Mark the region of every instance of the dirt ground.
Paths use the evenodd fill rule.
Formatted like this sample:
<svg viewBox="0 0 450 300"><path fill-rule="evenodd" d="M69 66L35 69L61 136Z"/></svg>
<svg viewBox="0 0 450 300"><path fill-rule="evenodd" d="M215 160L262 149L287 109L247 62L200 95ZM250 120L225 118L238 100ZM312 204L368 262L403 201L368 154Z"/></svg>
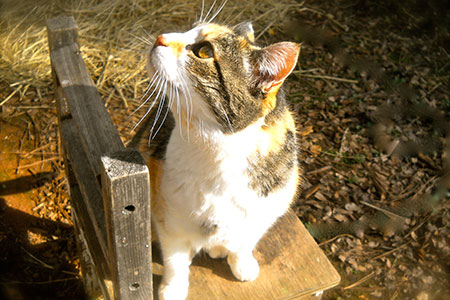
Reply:
<svg viewBox="0 0 450 300"><path fill-rule="evenodd" d="M324 299L450 299L450 210L448 190L450 186L450 157L449 40L450 16L445 1L386 1L348 0L330 1L304 1L303 6L290 9L283 23L272 25L261 38L262 42L288 40L303 42L298 66L287 82L288 95L297 116L300 145L299 160L304 169L302 190L294 207L298 215L342 276L342 284L324 294ZM84 299L70 211L70 204L65 183L52 86L27 87L27 82L0 80L0 299ZM110 99L103 95L109 111L124 140L130 139L129 109L118 94Z"/></svg>

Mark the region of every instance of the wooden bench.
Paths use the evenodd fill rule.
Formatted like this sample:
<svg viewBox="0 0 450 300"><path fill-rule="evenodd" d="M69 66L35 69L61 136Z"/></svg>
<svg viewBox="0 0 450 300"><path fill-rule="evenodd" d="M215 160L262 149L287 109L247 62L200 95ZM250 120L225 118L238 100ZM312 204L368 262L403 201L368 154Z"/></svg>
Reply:
<svg viewBox="0 0 450 300"><path fill-rule="evenodd" d="M106 299L152 299L157 297L153 290L160 282L163 268L157 247L151 246L149 174L148 169L139 153L135 150L125 148L103 104L81 56L77 39L77 27L73 17L58 17L47 21L51 62L57 102L59 127L78 246L80 251L83 279L86 291L91 296L102 295ZM206 255L198 255L191 264L189 299L225 299L229 300L254 299L307 299L320 298L321 292L338 284L340 280L339 275L294 213L289 210L263 238L258 245L255 254L261 269L259 277L253 282L238 282L233 276L225 260L212 260ZM152 247L155 254L152 261Z"/></svg>

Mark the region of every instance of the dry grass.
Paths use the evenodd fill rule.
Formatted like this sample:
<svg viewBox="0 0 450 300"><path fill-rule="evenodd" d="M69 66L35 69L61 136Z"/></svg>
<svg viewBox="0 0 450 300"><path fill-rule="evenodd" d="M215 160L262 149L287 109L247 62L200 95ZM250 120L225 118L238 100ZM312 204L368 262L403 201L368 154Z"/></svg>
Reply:
<svg viewBox="0 0 450 300"><path fill-rule="evenodd" d="M174 31L186 30L200 15L202 4L200 0L191 3L176 0L162 1L138 0L123 1L119 0L103 1L88 0L74 1L25 0L19 2L6 0L2 7L0 15L0 83L10 86L0 99L2 106L12 98L12 92L16 98L30 87L47 90L51 82L51 76L45 20L58 15L73 15L78 23L83 55L92 76L100 92L106 101L112 97L120 97L124 94L131 99L137 99L146 88L145 59L146 51L159 33ZM293 0L269 1L252 1L229 1L217 18L219 23L235 24L243 21L252 20L257 33L266 31L281 24L290 11L302 5ZM212 2L206 0L205 9L211 8ZM216 4L213 10L221 4Z"/></svg>

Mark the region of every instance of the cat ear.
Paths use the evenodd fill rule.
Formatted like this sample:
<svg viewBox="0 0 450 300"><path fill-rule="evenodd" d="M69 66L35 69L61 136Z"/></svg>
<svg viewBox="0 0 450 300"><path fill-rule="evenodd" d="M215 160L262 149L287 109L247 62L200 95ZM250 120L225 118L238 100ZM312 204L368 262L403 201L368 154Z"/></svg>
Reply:
<svg viewBox="0 0 450 300"><path fill-rule="evenodd" d="M300 51L300 45L292 42L280 42L259 50L256 50L254 54L254 67L254 83L257 88L261 88L264 92L268 92L273 88L278 87L283 83L286 78L295 68Z"/></svg>
<svg viewBox="0 0 450 300"><path fill-rule="evenodd" d="M253 43L254 41L254 34L253 27L251 23L252 22L244 22L236 25L233 29L235 33L244 37L250 42Z"/></svg>

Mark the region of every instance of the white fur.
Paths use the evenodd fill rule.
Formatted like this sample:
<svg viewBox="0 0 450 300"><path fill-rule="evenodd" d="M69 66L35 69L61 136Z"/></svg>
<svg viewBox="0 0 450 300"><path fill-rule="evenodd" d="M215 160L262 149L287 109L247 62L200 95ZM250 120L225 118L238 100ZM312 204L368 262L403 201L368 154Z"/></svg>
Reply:
<svg viewBox="0 0 450 300"><path fill-rule="evenodd" d="M185 106L192 102L193 120L202 120L202 127L192 126L188 139L183 137L187 127L175 117L177 127L172 133L166 152L161 183L161 194L167 205L164 224L155 224L157 229L163 252L164 266L164 277L159 293L161 299L170 300L183 299L187 296L188 288L189 267L193 255L202 249L209 251L211 257L224 257L228 255L228 262L235 277L240 280L247 281L256 279L259 271L258 264L252 254L255 245L275 220L287 210L296 189L296 171L293 167L291 179L285 187L264 197L258 196L257 192L249 188L250 180L247 173L248 159L258 151L266 153L270 143L269 137L260 127L265 123L263 118L241 131L226 135L220 131L220 127L205 102L194 90L188 77L183 74L180 68L188 58L187 52L175 57L168 47L159 46L155 48L151 53L149 71L158 70L175 86L185 84L190 91L190 97L180 90L180 95L184 98L178 105ZM201 30L197 28L185 33L164 35L167 41L173 38L190 44L201 38ZM217 225L217 230L209 235L202 232L202 224ZM173 114L177 115L177 107L172 107ZM172 74L179 74L182 79Z"/></svg>
<svg viewBox="0 0 450 300"><path fill-rule="evenodd" d="M174 298L167 297L163 299L182 299L187 290L188 267L190 263L190 252L196 253L201 249L214 249L218 246L224 247L229 252L228 261L235 277L244 281L256 279L259 271L258 265L252 255L252 251L259 240L276 219L286 211L296 189L295 170L292 171L291 180L284 188L265 197L258 196L256 192L249 188L249 178L245 171L248 164L247 158L256 151L257 142L260 138L260 124L255 124L240 132L230 135L224 135L219 132L211 133L211 138L207 140L185 141L177 129L173 131L167 150L161 187L161 193L167 204L164 228L158 228L169 244L175 241L175 250L163 250L164 262L173 264L173 273L179 272L180 276L166 272L164 276L173 277L177 284L173 283L174 289L184 294ZM218 231L210 236L202 234L201 224L217 224ZM214 255L214 250L212 256L224 257L224 252Z"/></svg>

